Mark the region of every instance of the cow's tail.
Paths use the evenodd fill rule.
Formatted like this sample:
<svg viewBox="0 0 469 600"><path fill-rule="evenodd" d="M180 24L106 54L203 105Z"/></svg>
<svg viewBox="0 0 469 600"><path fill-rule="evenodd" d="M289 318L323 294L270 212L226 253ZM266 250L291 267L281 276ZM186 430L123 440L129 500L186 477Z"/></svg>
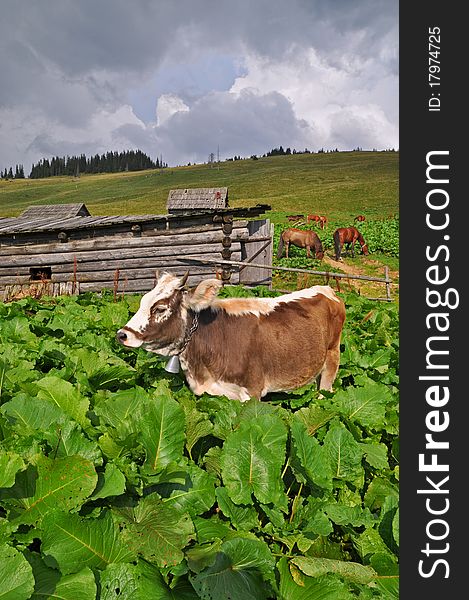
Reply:
<svg viewBox="0 0 469 600"><path fill-rule="evenodd" d="M280 236L277 253L277 259L279 259L282 257L284 245L283 237L281 234Z"/></svg>
<svg viewBox="0 0 469 600"><path fill-rule="evenodd" d="M334 240L335 256L335 260L339 260L340 258L341 251L340 238L339 232L336 230L333 235Z"/></svg>

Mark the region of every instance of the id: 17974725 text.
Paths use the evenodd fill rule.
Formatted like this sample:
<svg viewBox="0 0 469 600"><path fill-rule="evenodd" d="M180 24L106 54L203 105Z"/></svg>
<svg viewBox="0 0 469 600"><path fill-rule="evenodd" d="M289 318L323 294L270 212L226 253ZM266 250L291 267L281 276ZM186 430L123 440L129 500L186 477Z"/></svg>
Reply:
<svg viewBox="0 0 469 600"><path fill-rule="evenodd" d="M440 54L441 50L440 41L440 27L429 27L428 32L428 83L430 87L431 94L428 100L428 110L433 112L440 111L441 107L440 88L440 73L441 69L440 60Z"/></svg>

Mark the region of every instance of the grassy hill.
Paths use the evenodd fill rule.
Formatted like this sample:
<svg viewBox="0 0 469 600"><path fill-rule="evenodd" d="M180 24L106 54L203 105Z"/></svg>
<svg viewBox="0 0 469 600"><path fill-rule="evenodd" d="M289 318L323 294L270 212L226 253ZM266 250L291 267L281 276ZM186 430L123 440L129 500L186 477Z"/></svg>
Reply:
<svg viewBox="0 0 469 600"><path fill-rule="evenodd" d="M0 180L0 217L17 216L29 205L84 202L93 215L165 213L169 189L192 187L229 187L229 206L248 206L265 202L273 207L269 217L275 222L280 222L287 213L323 213L333 222L350 221L356 214L363 213L369 218L379 218L398 213L398 170L399 152L342 152L338 153L301 154L222 162L214 165L207 164L136 172L47 178L38 180Z"/></svg>

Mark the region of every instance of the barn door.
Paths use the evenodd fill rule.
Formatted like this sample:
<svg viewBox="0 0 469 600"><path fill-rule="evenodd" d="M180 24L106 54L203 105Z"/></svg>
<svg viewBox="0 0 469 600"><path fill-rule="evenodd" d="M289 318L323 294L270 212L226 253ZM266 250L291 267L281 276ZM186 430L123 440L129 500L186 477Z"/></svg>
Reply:
<svg viewBox="0 0 469 600"><path fill-rule="evenodd" d="M266 285L272 288L272 270L268 268L263 268L260 266L247 266L253 264L269 267L272 265L273 239L273 224L271 224L269 219L248 221L248 227L249 237L242 245L242 261L247 265L242 265L239 272L240 284L252 286L259 285Z"/></svg>

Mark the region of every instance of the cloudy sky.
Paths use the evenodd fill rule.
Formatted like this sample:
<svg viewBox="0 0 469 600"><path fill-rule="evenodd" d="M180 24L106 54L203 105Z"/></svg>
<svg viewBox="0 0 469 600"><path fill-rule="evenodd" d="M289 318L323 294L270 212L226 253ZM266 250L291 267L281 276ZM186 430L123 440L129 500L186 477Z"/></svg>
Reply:
<svg viewBox="0 0 469 600"><path fill-rule="evenodd" d="M22 163L28 176L32 162L55 155L95 154L113 150L141 149L155 159L160 157L171 166L206 161L212 151L222 159L236 155L262 154L279 145L298 149L375 149L398 148L398 0L21 0L1 0L0 35L0 169Z"/></svg>

